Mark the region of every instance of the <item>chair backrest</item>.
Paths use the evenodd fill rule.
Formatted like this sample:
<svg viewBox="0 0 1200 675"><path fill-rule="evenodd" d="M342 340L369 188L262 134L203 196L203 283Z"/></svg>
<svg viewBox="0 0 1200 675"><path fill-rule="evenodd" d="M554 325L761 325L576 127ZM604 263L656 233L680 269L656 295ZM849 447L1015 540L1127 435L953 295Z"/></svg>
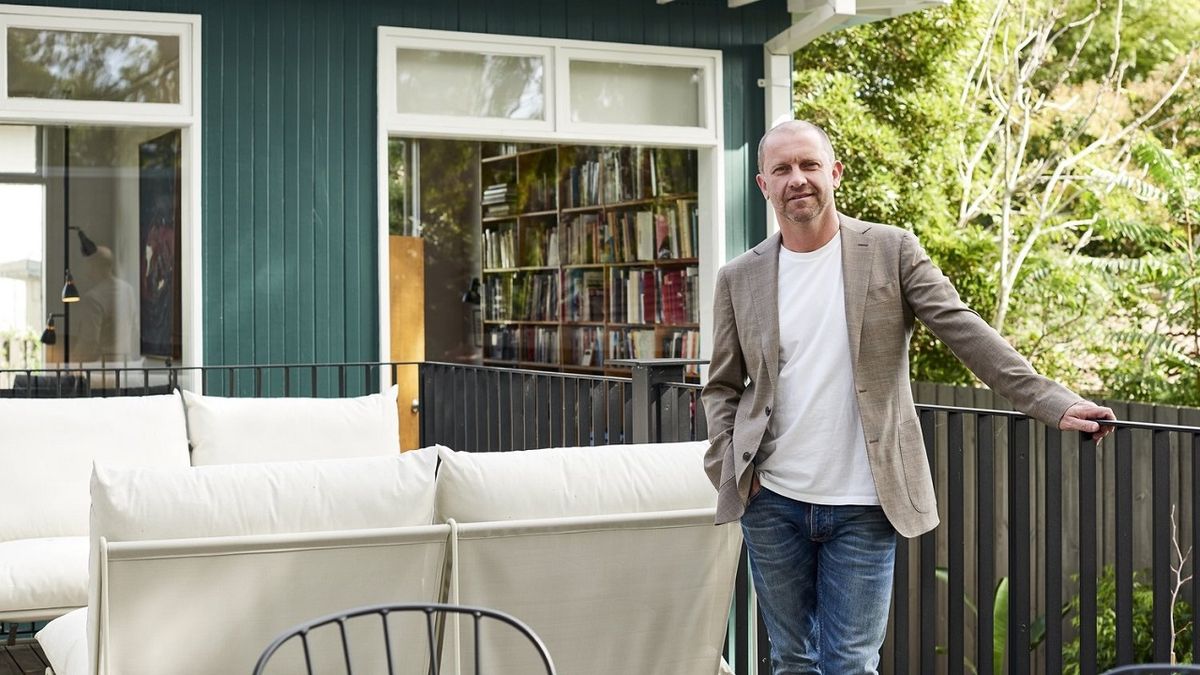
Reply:
<svg viewBox="0 0 1200 675"><path fill-rule="evenodd" d="M736 524L713 526L714 510L710 509L458 525L450 601L492 607L521 616L546 642L562 671L578 675L607 675L613 673L652 673L656 675L715 675L720 667L742 536ZM531 664L512 658L503 673L526 673Z"/></svg>
<svg viewBox="0 0 1200 675"><path fill-rule="evenodd" d="M486 619L506 625L521 638L540 661L547 675L556 675L551 656L538 636L520 620L503 612L477 607L433 603L428 604L403 604L366 606L324 616L293 627L278 637L264 650L254 669L254 675L271 674L272 657L296 639L309 675L315 672L313 664L317 659L317 649L313 644L320 638L326 638L319 650L327 657L331 655L341 660L347 674L384 672L379 667L386 664L386 672L391 675L418 663L428 664L428 672L434 675L444 671L440 668L446 615L470 616L474 675L516 672L507 670L485 671L488 658L487 643L482 628ZM402 614L416 615L420 620L420 629L400 631L394 620ZM463 630L453 616L450 622L461 639ZM409 648L423 650L424 658L414 658ZM353 630L356 624L367 624L368 633ZM294 668L277 672L298 672ZM320 633L321 628L331 629Z"/></svg>
<svg viewBox="0 0 1200 675"><path fill-rule="evenodd" d="M314 616L385 600L393 602L436 602L444 598L442 576L449 525L337 532L206 538L172 541L100 542L99 598L91 607L97 618L89 641L97 645L97 675L204 675L215 672L249 672L265 644L286 628ZM301 672L304 662L290 654L280 654L279 673ZM323 672L337 672L339 662L330 655L318 660ZM415 663L400 672L423 673L424 664ZM380 667L359 672L388 672Z"/></svg>

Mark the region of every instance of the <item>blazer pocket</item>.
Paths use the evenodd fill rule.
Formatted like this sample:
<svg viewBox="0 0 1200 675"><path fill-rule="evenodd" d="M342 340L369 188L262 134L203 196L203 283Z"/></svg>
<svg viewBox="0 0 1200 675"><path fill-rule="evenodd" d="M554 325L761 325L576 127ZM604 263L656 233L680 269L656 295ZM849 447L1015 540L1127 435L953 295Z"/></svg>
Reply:
<svg viewBox="0 0 1200 675"><path fill-rule="evenodd" d="M887 283L879 286L869 288L866 297L866 304L870 305L895 302L898 298L898 286L893 280Z"/></svg>
<svg viewBox="0 0 1200 675"><path fill-rule="evenodd" d="M914 509L922 514L936 510L936 499L933 482L918 420L914 418L901 423L898 430L902 466L908 495Z"/></svg>

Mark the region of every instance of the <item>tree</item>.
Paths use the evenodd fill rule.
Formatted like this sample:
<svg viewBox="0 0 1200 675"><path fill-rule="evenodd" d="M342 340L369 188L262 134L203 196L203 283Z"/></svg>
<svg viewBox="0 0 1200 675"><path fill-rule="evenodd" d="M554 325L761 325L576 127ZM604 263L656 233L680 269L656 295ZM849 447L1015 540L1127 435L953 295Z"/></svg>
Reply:
<svg viewBox="0 0 1200 675"><path fill-rule="evenodd" d="M1120 60L1119 39L1112 47L1110 66L1100 79L1080 85L1070 85L1070 78L1087 46L1101 12L1099 3L1084 16L1068 17L1066 6L1035 0L998 1L961 94L962 104L975 111L977 135L966 142L960 154L958 226L985 223L998 243L995 304L990 321L995 329L1003 331L1025 266L1031 255L1056 247L1058 253L1075 251L1100 216L1079 209L1087 194L1108 188L1103 175L1087 170L1092 163L1119 165L1126 160L1136 133L1154 116L1187 78L1191 63L1186 63L1171 86L1156 99L1145 104L1129 103L1123 94L1127 65ZM1120 35L1121 0L1117 0L1115 34Z"/></svg>
<svg viewBox="0 0 1200 675"><path fill-rule="evenodd" d="M1180 157L1149 136L1132 148L1135 168L1108 177L1123 187L1125 198L1137 201L1140 210L1129 219L1110 201L1112 216L1104 223L1115 234L1084 250L1093 254L1081 259L1090 266L1108 271L1115 291L1124 298L1108 332L1107 361L1100 370L1116 397L1200 406L1200 211L1200 161Z"/></svg>

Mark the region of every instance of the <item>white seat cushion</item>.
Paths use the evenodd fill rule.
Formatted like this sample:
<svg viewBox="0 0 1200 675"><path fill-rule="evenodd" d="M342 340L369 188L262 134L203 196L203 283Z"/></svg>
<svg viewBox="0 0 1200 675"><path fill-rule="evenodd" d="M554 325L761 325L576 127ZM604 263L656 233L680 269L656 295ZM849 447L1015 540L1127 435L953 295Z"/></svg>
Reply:
<svg viewBox="0 0 1200 675"><path fill-rule="evenodd" d="M438 476L436 520L452 518L461 523L600 515L708 508L716 507L716 495L703 469L703 457L708 445L706 441L675 443L619 445L546 449L491 453L457 452L443 448Z"/></svg>
<svg viewBox="0 0 1200 675"><path fill-rule="evenodd" d="M35 635L55 675L88 675L88 648L86 636L87 608L80 608L52 621Z"/></svg>
<svg viewBox="0 0 1200 675"><path fill-rule="evenodd" d="M41 620L58 616L71 609L86 606L87 598L88 540L86 536L28 539L0 542L0 615L7 620Z"/></svg>
<svg viewBox="0 0 1200 675"><path fill-rule="evenodd" d="M396 403L398 388L394 386L384 393L352 398L224 398L183 392L192 451L192 465L202 465L324 459L389 455L400 453L398 413Z"/></svg>
<svg viewBox="0 0 1200 675"><path fill-rule="evenodd" d="M79 399L0 399L0 515L0 541L67 536L86 536L88 532L88 487L93 461L136 466L186 467L189 463L186 425L179 395Z"/></svg>

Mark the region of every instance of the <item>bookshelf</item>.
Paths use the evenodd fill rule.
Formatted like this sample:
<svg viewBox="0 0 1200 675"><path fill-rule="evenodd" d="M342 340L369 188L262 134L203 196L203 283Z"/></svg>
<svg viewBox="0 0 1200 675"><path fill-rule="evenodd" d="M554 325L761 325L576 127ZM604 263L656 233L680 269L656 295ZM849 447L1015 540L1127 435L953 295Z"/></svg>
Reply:
<svg viewBox="0 0 1200 675"><path fill-rule="evenodd" d="M480 144L480 188L482 253L484 362L490 365L626 375L629 369L607 365L613 359L666 357L696 358L699 352L698 212L696 150L632 146L538 145L486 142Z"/></svg>

